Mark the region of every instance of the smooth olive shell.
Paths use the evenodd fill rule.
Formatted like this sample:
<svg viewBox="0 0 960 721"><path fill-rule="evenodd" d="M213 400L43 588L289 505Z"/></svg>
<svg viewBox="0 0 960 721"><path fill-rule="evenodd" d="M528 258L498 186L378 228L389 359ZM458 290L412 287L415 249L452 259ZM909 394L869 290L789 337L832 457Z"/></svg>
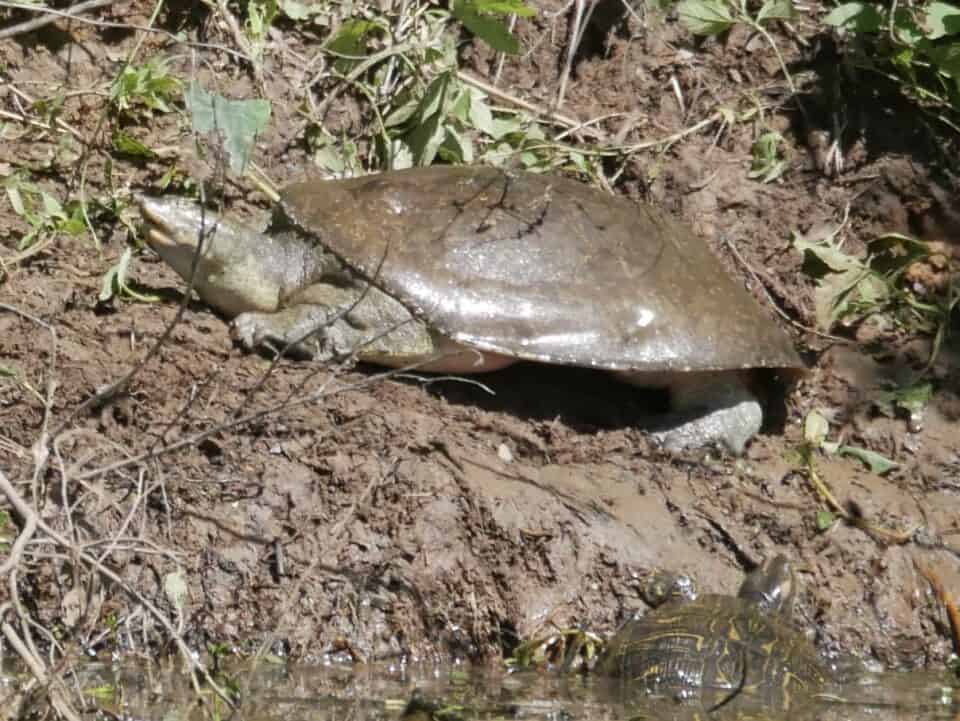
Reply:
<svg viewBox="0 0 960 721"><path fill-rule="evenodd" d="M725 370L743 368L802 368L802 364L788 336L760 308L748 291L730 278L703 241L659 209L612 196L565 177L479 167L434 166L333 181L307 181L287 186L280 199L284 212L302 230L440 332L466 345L525 359L580 366L643 371Z"/></svg>

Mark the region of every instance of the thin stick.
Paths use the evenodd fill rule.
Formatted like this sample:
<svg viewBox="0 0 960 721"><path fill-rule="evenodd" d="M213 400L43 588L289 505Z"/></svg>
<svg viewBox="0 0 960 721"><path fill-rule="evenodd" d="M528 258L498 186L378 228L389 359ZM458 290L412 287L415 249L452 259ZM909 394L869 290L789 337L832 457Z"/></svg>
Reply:
<svg viewBox="0 0 960 721"><path fill-rule="evenodd" d="M580 127L582 123L578 120L527 101L512 95L464 71L458 71L457 76L461 81L478 89L488 94L522 109L527 110L539 117L546 118L555 123L570 128Z"/></svg>
<svg viewBox="0 0 960 721"><path fill-rule="evenodd" d="M61 547L73 550L75 559L93 568L124 591L136 602L141 605L160 623L177 645L184 659L193 669L201 674L206 681L229 707L235 708L235 704L228 693L218 685L179 635L169 619L148 599L134 590L123 578L85 551L81 550L38 517L35 511L27 504L4 474L0 470L0 491L14 507L28 519L32 516L32 524Z"/></svg>
<svg viewBox="0 0 960 721"><path fill-rule="evenodd" d="M23 22L0 31L0 40L20 34L31 32L66 17L67 18L102 7L114 4L114 0L88 0L60 11L51 11L47 8L32 6L31 10L44 12L45 15Z"/></svg>

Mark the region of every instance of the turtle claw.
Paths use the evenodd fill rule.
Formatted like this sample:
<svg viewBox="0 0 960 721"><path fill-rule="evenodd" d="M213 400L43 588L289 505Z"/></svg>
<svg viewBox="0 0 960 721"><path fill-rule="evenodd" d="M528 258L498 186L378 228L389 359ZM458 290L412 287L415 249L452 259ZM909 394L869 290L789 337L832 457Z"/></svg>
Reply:
<svg viewBox="0 0 960 721"><path fill-rule="evenodd" d="M240 344L243 349L249 351L255 350L261 346L269 334L267 333L265 319L269 314L254 312L247 312L237 316L230 324L230 334L232 339Z"/></svg>

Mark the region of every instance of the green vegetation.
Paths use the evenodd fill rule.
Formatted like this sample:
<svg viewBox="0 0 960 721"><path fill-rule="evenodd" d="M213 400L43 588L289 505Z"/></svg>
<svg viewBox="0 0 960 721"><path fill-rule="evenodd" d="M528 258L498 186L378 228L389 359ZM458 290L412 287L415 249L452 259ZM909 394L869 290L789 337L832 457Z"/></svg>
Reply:
<svg viewBox="0 0 960 721"><path fill-rule="evenodd" d="M120 72L111 85L109 95L112 106L122 114L130 115L140 111L148 117L152 112L169 113L180 95L182 88L182 82L171 73L169 60L165 58L153 58L141 66L126 65Z"/></svg>
<svg viewBox="0 0 960 721"><path fill-rule="evenodd" d="M785 141L780 133L770 131L763 134L755 141L752 150L752 162L748 177L764 183L772 182L781 177L787 168L788 162L781 154L781 144Z"/></svg>
<svg viewBox="0 0 960 721"><path fill-rule="evenodd" d="M18 250L24 250L59 233L75 236L82 234L86 227L84 222L80 205L74 201L64 206L53 196L28 179L28 173L21 171L7 176L3 182L8 199L15 213L23 218L31 229L20 238Z"/></svg>
<svg viewBox="0 0 960 721"><path fill-rule="evenodd" d="M960 6L935 0L913 4L858 2L841 3L820 19L825 34L834 29L842 31L846 39L843 62L849 67L880 74L897 82L906 95L954 129L960 132ZM796 11L791 0L767 0L754 12L747 0L680 0L677 7L680 20L696 35L715 36L725 32L738 23L745 24L764 36L776 53L786 80L793 88L793 82L776 42L767 29L773 21L794 19Z"/></svg>
<svg viewBox="0 0 960 721"><path fill-rule="evenodd" d="M534 15L535 11L520 0L455 0L452 5L453 16L471 32L498 51L513 54L520 52L520 45L497 16L506 16L529 17Z"/></svg>
<svg viewBox="0 0 960 721"><path fill-rule="evenodd" d="M822 20L826 25L844 30L849 36L847 59L854 67L884 75L897 81L908 95L916 100L921 108L931 109L955 130L960 130L957 115L960 111L960 6L935 0L913 4L852 2L840 4Z"/></svg>
<svg viewBox="0 0 960 721"><path fill-rule="evenodd" d="M851 254L841 247L834 233L814 241L795 234L794 247L803 254L802 271L816 282L814 295L818 328L827 332L839 324L850 326L871 320L883 336L898 330L932 335L935 340L930 359L932 365L949 326L951 315L956 306L958 297L947 268L924 285L908 282L906 273L917 264L930 259L931 251L926 243L903 235L887 234L868 241L864 258Z"/></svg>
<svg viewBox="0 0 960 721"><path fill-rule="evenodd" d="M238 175L242 174L250 159L255 139L267 126L271 110L269 102L261 99L249 100L231 100L216 94L208 93L196 83L191 83L184 95L184 101L191 118L194 131L199 134L218 133L226 153L230 170Z"/></svg>

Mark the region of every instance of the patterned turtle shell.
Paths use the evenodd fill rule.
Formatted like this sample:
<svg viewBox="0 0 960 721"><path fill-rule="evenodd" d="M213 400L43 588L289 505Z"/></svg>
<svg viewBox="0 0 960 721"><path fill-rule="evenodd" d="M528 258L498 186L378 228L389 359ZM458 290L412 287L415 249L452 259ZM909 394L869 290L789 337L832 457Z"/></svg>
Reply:
<svg viewBox="0 0 960 721"><path fill-rule="evenodd" d="M792 603L793 572L785 558L778 555L773 561L749 576L736 597L716 594L705 595L695 600L674 600L625 625L611 640L596 666L600 673L620 678L641 692L666 694L687 691L715 691L713 698L723 700L742 694L762 696L775 708L788 708L796 701L827 681L827 672L813 645L793 628L787 615Z"/></svg>

